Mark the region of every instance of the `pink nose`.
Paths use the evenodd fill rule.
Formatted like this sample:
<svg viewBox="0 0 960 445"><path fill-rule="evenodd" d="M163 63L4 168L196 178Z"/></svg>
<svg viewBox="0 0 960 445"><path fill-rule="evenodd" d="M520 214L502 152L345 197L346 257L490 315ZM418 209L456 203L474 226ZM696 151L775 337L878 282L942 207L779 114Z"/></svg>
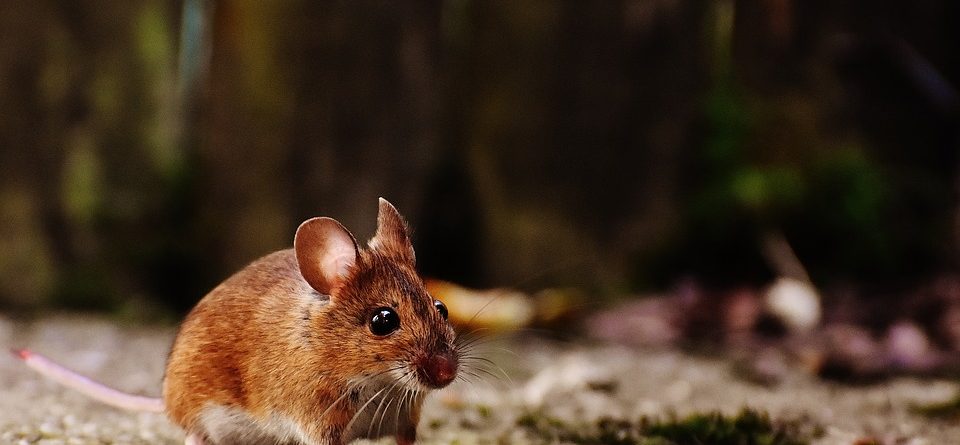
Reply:
<svg viewBox="0 0 960 445"><path fill-rule="evenodd" d="M426 384L435 388L440 388L446 386L453 381L456 376L458 361L455 355L448 352L435 354L421 361L418 367L418 372L421 378Z"/></svg>

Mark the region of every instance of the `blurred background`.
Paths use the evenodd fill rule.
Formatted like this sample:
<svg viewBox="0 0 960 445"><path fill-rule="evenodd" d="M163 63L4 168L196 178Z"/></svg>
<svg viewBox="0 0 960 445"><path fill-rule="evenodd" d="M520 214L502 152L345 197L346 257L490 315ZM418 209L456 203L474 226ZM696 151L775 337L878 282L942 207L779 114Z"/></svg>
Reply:
<svg viewBox="0 0 960 445"><path fill-rule="evenodd" d="M631 295L693 292L722 299L737 289L756 292L785 275L813 285L827 305L850 301L876 308L900 308L930 288L937 301L916 311L917 322L960 301L954 273L960 259L960 98L960 3L953 0L899 2L770 0L446 1L303 1L99 0L83 1L8 0L0 3L0 308L31 312L54 307L176 317L232 272L265 253L290 246L297 223L311 216L334 216L364 240L374 233L378 195L391 200L410 221L422 274L474 288L573 289L587 308Z"/></svg>

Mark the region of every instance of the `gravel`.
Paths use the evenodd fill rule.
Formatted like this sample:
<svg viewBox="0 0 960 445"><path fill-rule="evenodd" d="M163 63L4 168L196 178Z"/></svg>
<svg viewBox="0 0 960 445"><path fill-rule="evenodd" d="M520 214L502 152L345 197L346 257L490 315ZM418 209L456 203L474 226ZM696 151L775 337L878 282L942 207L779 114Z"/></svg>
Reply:
<svg viewBox="0 0 960 445"><path fill-rule="evenodd" d="M676 350L641 350L613 345L560 342L527 336L520 338L490 339L483 354L498 366L472 372L481 378L462 373L470 381L459 382L428 399L420 427L421 443L552 443L550 438L535 435L517 424L520 418L534 414L578 426L604 417L633 420L645 415L660 418L712 411L735 414L746 406L767 412L773 418L819 425L822 432L814 444L850 444L867 436L885 444L931 444L958 443L960 423L927 419L912 412L913 406L947 401L958 394L960 387L954 380L899 378L872 385L851 386L825 382L795 371L775 386L761 386L739 378L730 360L690 355ZM182 444L183 433L162 415L121 411L100 404L39 377L10 355L0 359L0 444ZM0 345L31 348L96 379L126 391L147 395L158 395L165 357L175 331L173 327L121 325L98 317L58 316L27 322L0 317Z"/></svg>

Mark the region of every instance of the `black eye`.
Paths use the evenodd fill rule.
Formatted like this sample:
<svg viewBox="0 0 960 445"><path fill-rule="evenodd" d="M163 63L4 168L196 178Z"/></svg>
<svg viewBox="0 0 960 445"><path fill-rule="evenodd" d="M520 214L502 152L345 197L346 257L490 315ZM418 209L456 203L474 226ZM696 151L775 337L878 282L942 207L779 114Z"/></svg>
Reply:
<svg viewBox="0 0 960 445"><path fill-rule="evenodd" d="M435 308L436 308L442 317L446 320L448 317L448 310L444 304L440 301L435 299L434 304Z"/></svg>
<svg viewBox="0 0 960 445"><path fill-rule="evenodd" d="M394 310L390 308L384 307L375 310L370 320L370 329L373 334L379 336L386 336L397 330L400 326L400 321L398 316Z"/></svg>

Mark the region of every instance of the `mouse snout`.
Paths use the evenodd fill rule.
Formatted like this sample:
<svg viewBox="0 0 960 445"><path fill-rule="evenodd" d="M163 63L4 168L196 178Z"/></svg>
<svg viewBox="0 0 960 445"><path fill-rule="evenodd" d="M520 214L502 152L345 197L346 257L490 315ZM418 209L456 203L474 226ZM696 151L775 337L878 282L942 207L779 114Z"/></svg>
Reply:
<svg viewBox="0 0 960 445"><path fill-rule="evenodd" d="M445 351L428 356L417 363L417 369L420 379L427 385L436 388L440 388L446 386L453 381L456 376L458 365L458 358L450 351Z"/></svg>

